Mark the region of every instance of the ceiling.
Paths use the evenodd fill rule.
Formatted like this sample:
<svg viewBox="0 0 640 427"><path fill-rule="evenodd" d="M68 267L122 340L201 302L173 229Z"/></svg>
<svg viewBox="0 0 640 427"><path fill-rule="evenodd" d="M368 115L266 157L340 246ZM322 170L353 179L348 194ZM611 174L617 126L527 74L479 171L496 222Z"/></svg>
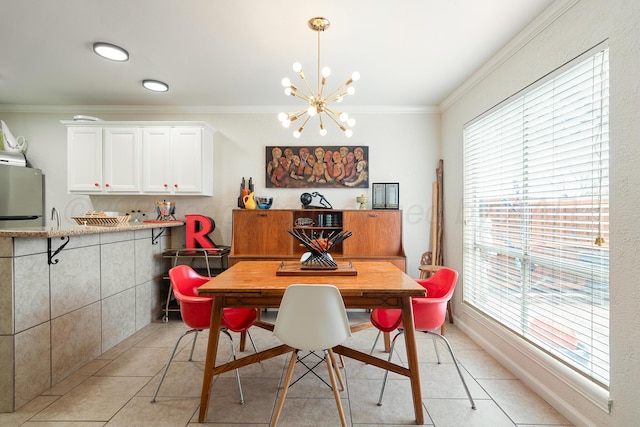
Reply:
<svg viewBox="0 0 640 427"><path fill-rule="evenodd" d="M3 2L0 32L0 106L92 106L215 107L224 109L255 108L300 104L285 96L280 81L285 76L298 85L298 78L290 67L294 61L301 62L313 88L317 77L317 33L308 28L307 21L314 16L324 16L332 22L330 28L321 34L321 64L333 70L326 89L334 90L355 71L362 73L353 97L345 100L345 105L423 108L437 106L550 5L553 0L305 0L65 0L12 0ZM131 56L128 62L120 63L104 60L92 52L94 41L105 41L125 47ZM148 78L162 80L171 86L168 93L154 93L142 88L141 81Z"/></svg>

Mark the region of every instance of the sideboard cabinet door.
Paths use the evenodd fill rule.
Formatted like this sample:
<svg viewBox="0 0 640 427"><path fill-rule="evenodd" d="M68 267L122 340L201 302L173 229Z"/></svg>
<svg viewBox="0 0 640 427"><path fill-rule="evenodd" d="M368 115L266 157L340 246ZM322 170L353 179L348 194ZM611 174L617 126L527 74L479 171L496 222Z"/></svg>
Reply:
<svg viewBox="0 0 640 427"><path fill-rule="evenodd" d="M379 210L359 211L343 211L343 229L352 231L353 235L343 242L343 253L345 257L352 256L360 256L364 254L381 257L390 256L396 256L403 253L402 240L402 212L398 210Z"/></svg>
<svg viewBox="0 0 640 427"><path fill-rule="evenodd" d="M271 257L276 256L291 256L293 239L287 230L291 228L293 220L292 212L288 210L233 210L233 225L232 250L233 254Z"/></svg>

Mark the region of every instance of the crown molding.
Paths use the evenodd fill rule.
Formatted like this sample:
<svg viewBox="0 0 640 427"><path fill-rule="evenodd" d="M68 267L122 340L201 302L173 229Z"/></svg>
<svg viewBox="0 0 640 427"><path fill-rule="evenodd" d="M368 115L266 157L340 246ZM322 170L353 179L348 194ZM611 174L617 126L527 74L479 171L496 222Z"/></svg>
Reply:
<svg viewBox="0 0 640 427"><path fill-rule="evenodd" d="M289 111L296 108L291 106L166 106L129 105L0 105L0 112L9 113L53 113L84 114L88 112L92 114L107 113L133 113L196 114L261 114L272 113L276 114L281 111ZM440 114L440 108L436 106L350 106L349 113L359 114Z"/></svg>
<svg viewBox="0 0 640 427"><path fill-rule="evenodd" d="M553 3L544 11L511 41L459 87L450 94L439 106L441 112L445 111L466 94L496 70L560 17L581 0L558 0Z"/></svg>

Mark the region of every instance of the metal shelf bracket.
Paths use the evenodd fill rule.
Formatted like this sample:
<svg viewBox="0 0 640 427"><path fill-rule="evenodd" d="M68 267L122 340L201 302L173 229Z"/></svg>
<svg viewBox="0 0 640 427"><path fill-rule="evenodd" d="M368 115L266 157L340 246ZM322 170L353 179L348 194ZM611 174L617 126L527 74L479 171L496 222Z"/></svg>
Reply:
<svg viewBox="0 0 640 427"><path fill-rule="evenodd" d="M163 234L165 232L166 228L161 228L157 235L155 232L156 229L152 229L152 245L156 245L159 243L158 240Z"/></svg>
<svg viewBox="0 0 640 427"><path fill-rule="evenodd" d="M63 236L59 238L64 241L52 254L52 245L51 238L48 238L48 263L49 265L56 264L60 261L57 259L54 260L53 258L64 249L69 242L71 237L67 236Z"/></svg>

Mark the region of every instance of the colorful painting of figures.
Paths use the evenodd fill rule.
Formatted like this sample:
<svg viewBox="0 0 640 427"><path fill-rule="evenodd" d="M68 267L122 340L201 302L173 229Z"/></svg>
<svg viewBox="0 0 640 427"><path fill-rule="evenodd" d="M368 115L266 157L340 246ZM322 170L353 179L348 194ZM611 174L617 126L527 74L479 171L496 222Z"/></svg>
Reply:
<svg viewBox="0 0 640 427"><path fill-rule="evenodd" d="M368 146L266 146L266 188L369 188L369 160Z"/></svg>

